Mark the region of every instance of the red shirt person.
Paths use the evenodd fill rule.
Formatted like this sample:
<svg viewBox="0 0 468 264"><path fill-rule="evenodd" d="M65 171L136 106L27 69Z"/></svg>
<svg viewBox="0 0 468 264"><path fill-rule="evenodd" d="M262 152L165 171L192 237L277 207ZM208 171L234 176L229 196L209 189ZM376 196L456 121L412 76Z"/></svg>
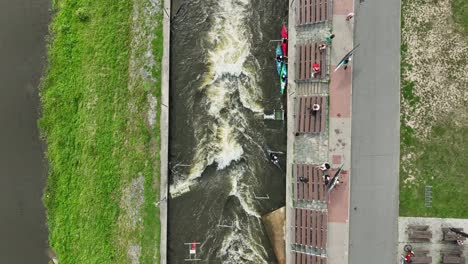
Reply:
<svg viewBox="0 0 468 264"><path fill-rule="evenodd" d="M411 260L414 255L414 252L413 251L409 251L405 257L404 256L405 263L410 263L413 261Z"/></svg>
<svg viewBox="0 0 468 264"><path fill-rule="evenodd" d="M312 66L312 78L315 78L317 74L319 74L321 70L320 69L320 65L316 62L314 62Z"/></svg>

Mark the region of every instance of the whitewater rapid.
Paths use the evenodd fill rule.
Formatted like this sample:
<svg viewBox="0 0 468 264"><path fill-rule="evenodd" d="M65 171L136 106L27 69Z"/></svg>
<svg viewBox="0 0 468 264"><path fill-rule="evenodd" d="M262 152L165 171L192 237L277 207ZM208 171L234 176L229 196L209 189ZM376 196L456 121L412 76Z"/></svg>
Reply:
<svg viewBox="0 0 468 264"><path fill-rule="evenodd" d="M254 117L264 111L264 96L261 82L263 73L259 58L255 57L253 48L254 38L261 39L260 25L250 23L253 15L253 0L193 0L191 8L198 8L197 19L207 22L207 31L200 35L195 44L198 50L194 53L187 52L178 65L182 71L188 71L201 60L203 65L196 68L202 70L192 78L184 79L177 91L188 98L183 107L187 109L189 122L192 131L179 134L191 139L186 141L191 147L185 151L183 160L172 159L181 166L172 165L172 180L170 191L171 198L177 201L174 217L188 217L176 222L182 224L172 230L178 235L177 244L173 245L174 250L179 250L181 239L196 239L201 242L200 249L200 257L210 263L250 263L267 263L271 260L272 248L265 248L265 244L269 243L260 217L265 208L255 197L255 193L263 192L264 188L265 167L270 165L266 153L267 147L264 124ZM190 41L181 46L189 48L194 41ZM183 151L183 147L179 147L178 151Z"/></svg>

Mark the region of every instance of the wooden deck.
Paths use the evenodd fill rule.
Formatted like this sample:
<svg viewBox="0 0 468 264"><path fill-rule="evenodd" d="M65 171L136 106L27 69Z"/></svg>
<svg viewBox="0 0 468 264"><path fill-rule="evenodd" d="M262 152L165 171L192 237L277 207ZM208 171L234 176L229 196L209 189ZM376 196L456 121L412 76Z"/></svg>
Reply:
<svg viewBox="0 0 468 264"><path fill-rule="evenodd" d="M300 26L313 24L326 21L331 18L332 10L332 4L331 0L297 0L296 25Z"/></svg>
<svg viewBox="0 0 468 264"><path fill-rule="evenodd" d="M295 243L299 245L308 246L320 249L325 249L327 240L327 213L325 212L308 209L295 208L296 219L295 222Z"/></svg>
<svg viewBox="0 0 468 264"><path fill-rule="evenodd" d="M327 111L327 97L323 96L301 96L296 99L297 100L295 106L296 106L295 117L295 133L321 133L325 132L326 127ZM315 112L311 110L313 104L320 104L320 110Z"/></svg>
<svg viewBox="0 0 468 264"><path fill-rule="evenodd" d="M294 264L327 264L327 259L322 257L316 256L311 255L299 252L292 252L293 256L292 258Z"/></svg>
<svg viewBox="0 0 468 264"><path fill-rule="evenodd" d="M319 48L320 43L314 43L313 42L296 45L296 64L295 62L296 70L296 81L302 82L305 81L318 81L325 78L327 73L327 66L328 68L326 57L327 49L320 51ZM321 72L317 74L315 78L312 77L312 66L316 61L320 66Z"/></svg>
<svg viewBox="0 0 468 264"><path fill-rule="evenodd" d="M304 164L295 164L293 169L295 190L295 196L294 194L295 201L320 201L325 202L326 196L327 191L322 178L323 172L317 167L320 165ZM308 182L301 182L299 178L302 176L308 178Z"/></svg>

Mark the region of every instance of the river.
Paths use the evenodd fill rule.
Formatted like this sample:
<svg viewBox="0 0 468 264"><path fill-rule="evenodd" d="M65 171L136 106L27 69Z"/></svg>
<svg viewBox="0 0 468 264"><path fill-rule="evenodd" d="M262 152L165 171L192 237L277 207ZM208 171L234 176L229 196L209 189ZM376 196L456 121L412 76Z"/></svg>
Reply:
<svg viewBox="0 0 468 264"><path fill-rule="evenodd" d="M285 205L285 177L286 121L263 120L263 112L270 113L275 109L284 109L284 98L279 92L279 83L274 60L276 43L269 40L279 39L282 24L287 22L288 0L187 0L173 2L173 11L171 49L170 170L170 186L168 244L168 263L183 263L188 256L189 242L200 242L198 255L202 263L275 263L275 258L260 217L264 214ZM279 155L281 168L274 166L269 160L268 151L276 151L284 153ZM255 199L259 197L269 197L269 199Z"/></svg>
<svg viewBox="0 0 468 264"><path fill-rule="evenodd" d="M47 246L47 228L45 222L45 210L42 203L42 196L46 181L46 163L43 155L44 149L39 137L37 122L39 115L38 85L46 62L46 38L50 16L49 12L50 4L48 0L0 0L0 142L0 263L28 264L35 263L49 263L45 253Z"/></svg>

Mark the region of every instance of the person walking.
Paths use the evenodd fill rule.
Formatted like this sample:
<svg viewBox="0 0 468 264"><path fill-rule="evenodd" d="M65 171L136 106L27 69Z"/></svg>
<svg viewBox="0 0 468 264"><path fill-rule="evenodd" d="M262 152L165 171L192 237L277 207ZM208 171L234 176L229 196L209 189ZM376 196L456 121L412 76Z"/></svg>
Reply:
<svg viewBox="0 0 468 264"><path fill-rule="evenodd" d="M350 21L354 16L354 14L355 13L351 12L346 16L346 21Z"/></svg>
<svg viewBox="0 0 468 264"><path fill-rule="evenodd" d="M346 70L348 66L349 62L351 59L351 57L350 57L346 59L345 58L344 65L344 70Z"/></svg>
<svg viewBox="0 0 468 264"><path fill-rule="evenodd" d="M335 36L335 34L330 34L332 35L327 35L326 38L327 43L331 44L333 40L333 39Z"/></svg>

